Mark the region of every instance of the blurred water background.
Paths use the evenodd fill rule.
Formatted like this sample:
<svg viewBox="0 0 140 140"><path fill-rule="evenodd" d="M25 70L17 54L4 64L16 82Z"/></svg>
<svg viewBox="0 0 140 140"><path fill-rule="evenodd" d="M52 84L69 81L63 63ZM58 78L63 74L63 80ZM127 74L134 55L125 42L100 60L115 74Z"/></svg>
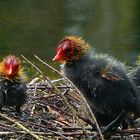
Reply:
<svg viewBox="0 0 140 140"><path fill-rule="evenodd" d="M84 37L88 42L100 52L108 53L125 62L130 65L131 65L136 61L137 57L140 53L140 0L75 0L25 0L0 0L0 59L6 55L10 54L14 54L18 56L22 54L25 56L38 66L50 76L55 78L55 74L49 71L40 64L33 56L35 54L39 56L48 63L57 68L59 68L59 64L52 62L52 58L54 57L55 53L55 49L58 42L66 35L76 35ZM28 71L32 76L30 69L30 65L28 65Z"/></svg>

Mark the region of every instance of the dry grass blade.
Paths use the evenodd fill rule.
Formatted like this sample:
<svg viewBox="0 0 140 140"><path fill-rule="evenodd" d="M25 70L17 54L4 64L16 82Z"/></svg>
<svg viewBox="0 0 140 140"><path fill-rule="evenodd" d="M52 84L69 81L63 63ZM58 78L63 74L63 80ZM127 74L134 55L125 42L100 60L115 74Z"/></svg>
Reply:
<svg viewBox="0 0 140 140"><path fill-rule="evenodd" d="M20 56L25 60L37 70L48 82L51 86L53 86L48 77L44 75L42 71L30 61L25 57L22 55Z"/></svg>

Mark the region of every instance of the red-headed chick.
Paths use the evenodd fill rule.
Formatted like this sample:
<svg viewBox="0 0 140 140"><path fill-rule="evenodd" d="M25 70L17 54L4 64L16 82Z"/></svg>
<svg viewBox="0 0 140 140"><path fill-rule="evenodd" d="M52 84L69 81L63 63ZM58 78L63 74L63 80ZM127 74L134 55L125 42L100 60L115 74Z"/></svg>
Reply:
<svg viewBox="0 0 140 140"><path fill-rule="evenodd" d="M0 64L0 108L1 110L3 106L15 106L16 108L16 112L20 114L21 114L21 112L20 107L26 102L27 96L27 88L25 82L25 73L24 75L23 70L20 59L17 57L13 55L8 55L10 56L5 57Z"/></svg>
<svg viewBox="0 0 140 140"><path fill-rule="evenodd" d="M57 51L53 61L58 61L62 64L61 69L65 76L71 80L74 83L84 96L88 102L98 121L101 126L104 122L108 124L103 131L103 133L112 130L113 127L117 127L124 118L129 112L140 113L140 96L137 95L136 87L134 85L127 75L127 67L121 62L117 60L113 57L106 54L97 54L94 50L90 49L90 45L83 39L81 37L73 36L67 36L59 43L57 47Z"/></svg>

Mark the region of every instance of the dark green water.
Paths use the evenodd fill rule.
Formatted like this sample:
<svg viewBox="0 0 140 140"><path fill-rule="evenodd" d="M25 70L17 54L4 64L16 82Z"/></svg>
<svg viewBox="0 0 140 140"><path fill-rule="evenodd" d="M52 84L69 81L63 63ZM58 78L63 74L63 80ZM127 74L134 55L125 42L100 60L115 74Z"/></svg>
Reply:
<svg viewBox="0 0 140 140"><path fill-rule="evenodd" d="M55 48L58 42L66 35L78 35L83 37L94 47L99 51L113 55L117 58L130 64L134 63L137 57L140 52L140 0L75 0L26 0L0 0L0 59L6 55L11 54L21 55L22 54L41 67L41 64L32 56L35 54L39 56L50 64L58 68L59 63L54 63L51 61L55 53ZM47 72L52 76L54 73ZM43 66L44 72L46 70Z"/></svg>

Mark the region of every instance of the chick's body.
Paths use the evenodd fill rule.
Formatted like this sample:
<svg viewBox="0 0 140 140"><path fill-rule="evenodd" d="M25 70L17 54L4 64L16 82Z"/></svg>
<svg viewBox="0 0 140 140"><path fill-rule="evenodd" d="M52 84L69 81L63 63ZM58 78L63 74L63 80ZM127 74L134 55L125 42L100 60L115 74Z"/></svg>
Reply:
<svg viewBox="0 0 140 140"><path fill-rule="evenodd" d="M25 84L23 83L20 82L22 81L15 81L17 82L13 81L5 80L1 80L0 83L0 95L1 99L0 104L1 109L3 106L16 106L17 110L18 111L19 111L18 109L25 103L27 95L26 96L26 91L27 89Z"/></svg>
<svg viewBox="0 0 140 140"><path fill-rule="evenodd" d="M57 53L53 60L59 61L63 63L61 66L61 70L65 75L67 77L75 84L85 97L89 104L93 112L95 113L97 120L100 124L105 123L107 124L115 119L121 111L130 112L135 112L140 113L139 98L140 98L137 93L135 85L132 82L128 77L127 74L127 69L125 65L114 58L105 54L96 54L96 53L91 51L91 52L86 51L84 50L88 48L88 44L85 43L81 38L73 37L66 37L65 39L61 41L57 49ZM76 55L79 57L72 57L72 55ZM80 53L77 52L79 51Z"/></svg>
<svg viewBox="0 0 140 140"><path fill-rule="evenodd" d="M124 65L120 62L116 61L113 57L106 56L108 55L87 54L78 61L69 64L65 64L61 67L63 72L79 89L84 95L88 101L92 109L95 113L97 118L105 115L106 119L110 119L107 121L113 120L120 111L124 109L128 111L129 112L133 112L135 107L135 111L140 111L136 103L137 97L137 95L134 87L132 83L128 78L126 75L126 69ZM102 123L103 123L104 120L97 120Z"/></svg>
<svg viewBox="0 0 140 140"><path fill-rule="evenodd" d="M15 106L18 113L20 113L20 107L26 102L27 96L27 88L25 83L24 80L25 75L23 73L21 66L20 61L17 57L13 56L8 56L1 62L0 67L0 109L5 106Z"/></svg>

